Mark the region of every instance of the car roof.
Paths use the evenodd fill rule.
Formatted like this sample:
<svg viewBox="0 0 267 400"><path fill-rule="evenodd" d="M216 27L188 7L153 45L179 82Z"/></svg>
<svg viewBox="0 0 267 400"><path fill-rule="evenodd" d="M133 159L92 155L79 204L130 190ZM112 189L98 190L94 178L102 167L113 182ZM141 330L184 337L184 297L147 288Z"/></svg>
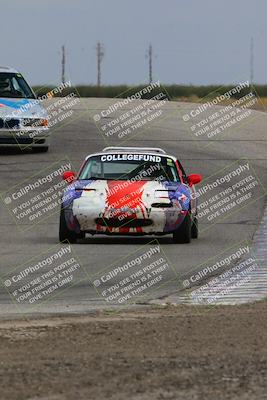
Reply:
<svg viewBox="0 0 267 400"><path fill-rule="evenodd" d="M140 150L144 151L148 153L155 153L166 154L165 150L161 149L163 148L151 147L127 147L109 146L111 147L106 147L101 151L104 152L110 152L110 151L118 153L119 152L135 153L136 151L140 151Z"/></svg>
<svg viewBox="0 0 267 400"><path fill-rule="evenodd" d="M6 66L0 66L0 73L18 73L18 71L13 68Z"/></svg>
<svg viewBox="0 0 267 400"><path fill-rule="evenodd" d="M91 157L93 156L107 154L107 153L112 154L119 154L117 153L124 154L147 154L158 155L171 158L175 160L177 159L175 156L167 154L164 150L160 148L146 147L117 147L113 146L115 147L108 147L104 148L101 152L94 153L87 156L86 160Z"/></svg>

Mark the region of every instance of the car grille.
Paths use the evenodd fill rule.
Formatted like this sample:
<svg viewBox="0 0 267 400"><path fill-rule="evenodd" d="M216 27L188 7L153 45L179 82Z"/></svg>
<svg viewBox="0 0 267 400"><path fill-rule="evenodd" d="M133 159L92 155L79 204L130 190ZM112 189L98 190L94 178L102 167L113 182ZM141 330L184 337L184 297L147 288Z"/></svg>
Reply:
<svg viewBox="0 0 267 400"><path fill-rule="evenodd" d="M173 206L173 204L171 202L167 203L162 203L158 202L156 203L152 203L151 206L155 208L172 208Z"/></svg>
<svg viewBox="0 0 267 400"><path fill-rule="evenodd" d="M111 227L118 227L116 228L123 227L132 227L132 228L145 226L149 226L153 223L151 219L145 219L131 218L133 219L124 218L121 220L114 218L97 218L95 221L97 225Z"/></svg>
<svg viewBox="0 0 267 400"><path fill-rule="evenodd" d="M41 139L23 138L14 138L16 137L2 138L0 136L0 145L9 145L28 144L43 144L45 143L45 139Z"/></svg>
<svg viewBox="0 0 267 400"><path fill-rule="evenodd" d="M20 119L11 119L5 120L1 118L0 119L0 129L8 129L19 128L20 121L18 120Z"/></svg>
<svg viewBox="0 0 267 400"><path fill-rule="evenodd" d="M43 123L44 119L36 118L25 118L21 120L21 122L23 127L32 127L34 128L43 127Z"/></svg>

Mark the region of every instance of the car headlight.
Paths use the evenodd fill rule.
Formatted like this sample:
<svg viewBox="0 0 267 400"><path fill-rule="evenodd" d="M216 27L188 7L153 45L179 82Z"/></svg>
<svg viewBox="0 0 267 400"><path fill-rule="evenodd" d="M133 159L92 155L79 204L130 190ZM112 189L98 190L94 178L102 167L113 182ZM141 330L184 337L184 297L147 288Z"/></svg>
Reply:
<svg viewBox="0 0 267 400"><path fill-rule="evenodd" d="M21 123L23 127L37 128L44 127L48 127L49 123L48 119L46 118L25 118L21 120Z"/></svg>
<svg viewBox="0 0 267 400"><path fill-rule="evenodd" d="M41 125L41 126L48 127L49 123L48 119L43 119L40 121Z"/></svg>

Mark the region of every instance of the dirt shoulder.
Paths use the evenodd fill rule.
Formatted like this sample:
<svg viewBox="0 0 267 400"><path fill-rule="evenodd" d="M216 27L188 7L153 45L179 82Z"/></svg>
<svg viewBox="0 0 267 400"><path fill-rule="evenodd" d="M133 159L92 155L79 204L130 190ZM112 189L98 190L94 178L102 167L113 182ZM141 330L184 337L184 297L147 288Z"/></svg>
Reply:
<svg viewBox="0 0 267 400"><path fill-rule="evenodd" d="M214 307L215 308L183 306L151 309L137 312L109 313L100 313L92 316L45 319L34 321L0 322L0 375L1 383L0 400L56 400L91 399L142 400L173 399L177 400L208 399L266 399L267 387L267 301L250 305Z"/></svg>

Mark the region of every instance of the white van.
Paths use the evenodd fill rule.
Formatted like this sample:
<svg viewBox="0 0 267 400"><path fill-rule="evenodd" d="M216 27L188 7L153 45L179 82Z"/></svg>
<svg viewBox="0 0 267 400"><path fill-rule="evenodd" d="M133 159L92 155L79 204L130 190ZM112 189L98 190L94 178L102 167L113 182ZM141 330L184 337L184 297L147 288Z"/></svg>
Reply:
<svg viewBox="0 0 267 400"><path fill-rule="evenodd" d="M19 72L11 68L0 66L0 146L14 146L22 149L30 147L38 152L46 152L49 147L49 126L48 115L45 109L23 77Z"/></svg>

